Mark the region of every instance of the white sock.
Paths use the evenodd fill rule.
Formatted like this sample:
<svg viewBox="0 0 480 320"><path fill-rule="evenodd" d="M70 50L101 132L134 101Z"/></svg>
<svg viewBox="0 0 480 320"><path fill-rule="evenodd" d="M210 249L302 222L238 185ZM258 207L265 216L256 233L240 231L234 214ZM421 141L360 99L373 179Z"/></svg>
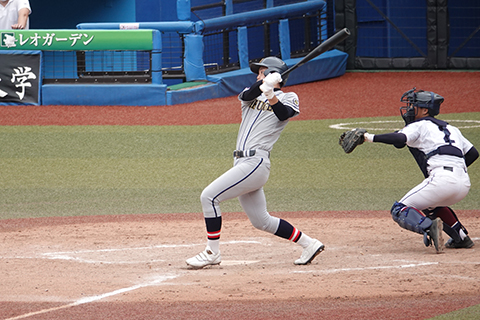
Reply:
<svg viewBox="0 0 480 320"><path fill-rule="evenodd" d="M466 237L467 236L462 229L460 229L459 234L461 238L461 240L464 240Z"/></svg>
<svg viewBox="0 0 480 320"><path fill-rule="evenodd" d="M220 241L218 240L207 240L207 246L211 248L210 249L215 253L218 253L219 251L219 245Z"/></svg>
<svg viewBox="0 0 480 320"><path fill-rule="evenodd" d="M300 238L297 242L300 246L305 249L306 248L310 245L313 240L313 239L304 233L303 232Z"/></svg>

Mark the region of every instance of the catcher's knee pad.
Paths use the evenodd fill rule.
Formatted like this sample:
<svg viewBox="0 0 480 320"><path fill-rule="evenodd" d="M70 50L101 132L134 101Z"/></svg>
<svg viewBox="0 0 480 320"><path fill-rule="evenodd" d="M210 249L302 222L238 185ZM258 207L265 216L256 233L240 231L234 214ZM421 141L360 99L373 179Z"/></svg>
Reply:
<svg viewBox="0 0 480 320"><path fill-rule="evenodd" d="M412 207L408 207L401 203L395 202L391 209L392 218L396 222L403 228L420 234L425 234L432 224L432 220L424 215L418 210Z"/></svg>

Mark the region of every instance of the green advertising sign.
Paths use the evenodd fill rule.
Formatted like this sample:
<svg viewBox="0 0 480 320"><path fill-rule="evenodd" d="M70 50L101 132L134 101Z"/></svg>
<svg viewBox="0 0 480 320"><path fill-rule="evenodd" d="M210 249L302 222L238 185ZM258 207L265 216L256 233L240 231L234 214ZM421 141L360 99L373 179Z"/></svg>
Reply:
<svg viewBox="0 0 480 320"><path fill-rule="evenodd" d="M75 30L0 30L0 50L80 50L152 50L152 30Z"/></svg>

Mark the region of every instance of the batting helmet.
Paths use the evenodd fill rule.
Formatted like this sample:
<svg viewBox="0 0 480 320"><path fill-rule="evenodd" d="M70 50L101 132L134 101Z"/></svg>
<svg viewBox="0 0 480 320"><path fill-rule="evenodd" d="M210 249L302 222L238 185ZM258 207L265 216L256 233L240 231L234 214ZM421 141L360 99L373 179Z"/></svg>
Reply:
<svg viewBox="0 0 480 320"><path fill-rule="evenodd" d="M415 117L416 112L415 107L426 108L429 110L429 115L433 117L439 114L440 110L440 106L444 101L443 97L433 92L421 90L417 91L415 87L408 91L403 94L400 101L406 103L407 105L400 108L401 114L407 124L413 121Z"/></svg>
<svg viewBox="0 0 480 320"><path fill-rule="evenodd" d="M274 56L272 56L264 58L257 63L252 63L250 64L250 68L253 73L258 74L260 67L265 67L268 69L264 71L265 76L272 72L277 72L281 74L285 71L288 70L288 67L284 61ZM288 78L288 74L286 77L282 77L282 82L279 84L282 86L285 84Z"/></svg>

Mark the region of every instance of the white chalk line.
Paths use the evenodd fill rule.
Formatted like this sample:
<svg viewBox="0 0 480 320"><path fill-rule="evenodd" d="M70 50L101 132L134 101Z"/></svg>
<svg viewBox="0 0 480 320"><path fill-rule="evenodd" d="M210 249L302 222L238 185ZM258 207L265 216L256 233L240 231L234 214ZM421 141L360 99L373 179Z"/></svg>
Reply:
<svg viewBox="0 0 480 320"><path fill-rule="evenodd" d="M344 130L354 129L358 127L361 127L367 130L373 131L374 130L399 130L404 127L404 122L400 120L381 120L377 121L364 121L341 123L328 126L333 129ZM480 120L445 120L446 122L451 123L460 129L475 128L480 127ZM372 124L399 124L394 126L387 126L379 128L380 127L372 127L358 126L361 124L367 124L365 125ZM471 123L475 123L475 125L458 125L454 123L461 123L459 122Z"/></svg>
<svg viewBox="0 0 480 320"><path fill-rule="evenodd" d="M318 270L292 271L292 273L308 273L329 274L341 272L362 271L371 270L394 269L411 268L430 265L436 265L440 264L437 262L424 262L426 263L408 264L401 265L381 266L369 267L347 268L332 269L322 270Z"/></svg>
<svg viewBox="0 0 480 320"><path fill-rule="evenodd" d="M253 264L261 262L260 260L222 260L221 265L224 266L229 266L242 265Z"/></svg>
<svg viewBox="0 0 480 320"><path fill-rule="evenodd" d="M113 296L146 287L158 285L163 282L177 277L180 275L164 275L152 281L98 295L89 297L85 297L68 304L52 308L44 309L10 318L4 319L5 320L13 320L22 319L37 315L44 314L76 306L101 300ZM48 259L70 260L76 262L98 263L101 261L91 260L87 260L70 256L71 255L88 253L109 252L116 252L130 250L145 250L163 248L171 248L186 247L203 246L206 244L201 244L169 245L159 245L147 247L121 248L107 249L85 250L54 252L49 252L41 254L40 257ZM252 261L229 260L221 262L224 265L233 265L257 263L260 261ZM247 241L228 241L223 244L237 244L241 243L245 244L259 244L262 242L249 240ZM15 258L31 259L35 257L16 257ZM102 263L119 263L119 262L101 262ZM121 263L128 263L126 262L120 262Z"/></svg>
<svg viewBox="0 0 480 320"><path fill-rule="evenodd" d="M5 256L2 258L11 259L35 259L42 258L52 260L60 260L91 264L137 264L150 263L165 262L165 259L136 260L122 261L99 260L82 258L77 255L92 253L101 253L120 252L140 250L150 250L162 248L172 248L191 247L202 246L205 244L195 243L193 244L166 244L151 246L141 247L98 249L51 252L41 253L40 256L10 256L12 257ZM221 244L263 244L260 241L244 240L237 241L236 239L231 241L224 242ZM225 260L221 262L225 265L234 265L242 263L247 263L247 264L260 262L258 261L236 261L228 262ZM471 237L472 240L476 241L480 240L480 237ZM330 247L329 250L335 250L335 247Z"/></svg>
<svg viewBox="0 0 480 320"><path fill-rule="evenodd" d="M80 257L80 255L84 255L102 253L110 253L131 251L140 250L152 250L164 248L177 248L188 247L205 246L205 243L200 244L197 243L193 244L166 244L142 247L127 247L121 248L97 249L50 252L42 253L37 256L15 256L9 257L5 256L2 258L19 259L40 259L59 260L70 261L79 263L94 264L138 264L149 263L164 262L168 260L162 259L140 260L117 261L109 260L89 259ZM222 244L263 244L259 241L247 240L238 241L237 240L223 242Z"/></svg>
<svg viewBox="0 0 480 320"><path fill-rule="evenodd" d="M150 246L142 247L132 247L105 249L95 249L83 250L67 251L59 252L45 253L42 255L56 255L80 253L104 252L113 252L133 250L148 250L162 248L171 248L192 247L205 245L205 243L200 244L197 243L193 244L166 244ZM222 242L222 244L260 244L262 242L249 240L238 241L230 241Z"/></svg>
<svg viewBox="0 0 480 320"><path fill-rule="evenodd" d="M168 275L166 276L162 276L152 281L146 283L140 284L125 288L120 289L110 292L99 295L88 297L82 298L73 302L69 304L57 307L45 309L33 312L10 318L4 320L14 320L28 318L28 317L47 313L69 308L72 307L97 301L113 296L142 288L147 287L158 285L163 282L167 280L173 279L177 277L177 275Z"/></svg>
<svg viewBox="0 0 480 320"><path fill-rule="evenodd" d="M152 281L120 289L110 292L94 296L81 298L71 303L57 307L37 311L10 318L3 320L14 320L27 318L33 316L47 313L101 300L113 296L146 287L158 285L163 282L177 277L180 275L165 275ZM306 273L329 274L341 272L345 272L388 269L394 269L411 268L432 265L438 265L438 262L426 262L424 263L414 263L398 265L367 267L330 269L326 270L306 270L292 271L292 273ZM66 254L101 252L112 252L130 250L141 250L159 248L191 247L205 244L189 244L187 245L159 245L148 247L125 248L90 250L72 251L44 253L43 256L47 256L48 259L67 259ZM261 261L255 260L247 261L240 260L222 261L223 265L253 264ZM228 244L247 243L256 244L262 243L258 241L229 241L224 244ZM78 262L83 260L68 257L69 261L71 259ZM476 240L480 238L472 238Z"/></svg>

